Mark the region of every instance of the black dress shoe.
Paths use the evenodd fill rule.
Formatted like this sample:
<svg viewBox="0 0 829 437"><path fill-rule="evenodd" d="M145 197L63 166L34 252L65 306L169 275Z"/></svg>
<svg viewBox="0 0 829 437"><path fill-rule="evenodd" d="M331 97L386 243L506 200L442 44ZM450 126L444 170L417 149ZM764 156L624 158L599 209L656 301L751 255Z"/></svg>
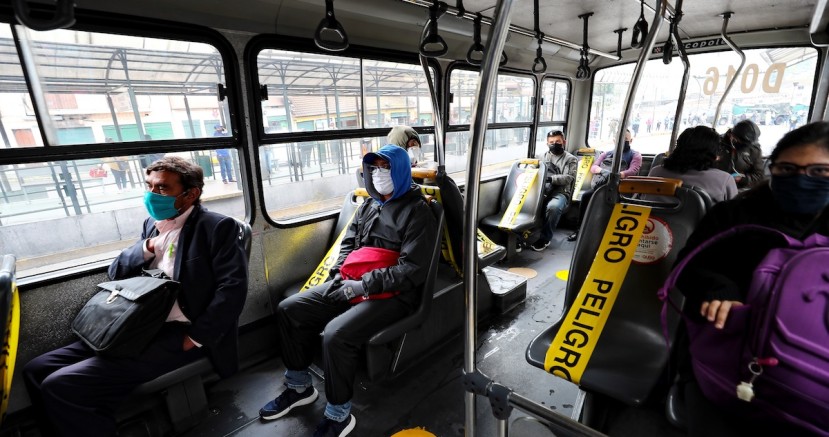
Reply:
<svg viewBox="0 0 829 437"><path fill-rule="evenodd" d="M578 230L567 237L567 241L568 241L572 242L577 240L578 236Z"/></svg>

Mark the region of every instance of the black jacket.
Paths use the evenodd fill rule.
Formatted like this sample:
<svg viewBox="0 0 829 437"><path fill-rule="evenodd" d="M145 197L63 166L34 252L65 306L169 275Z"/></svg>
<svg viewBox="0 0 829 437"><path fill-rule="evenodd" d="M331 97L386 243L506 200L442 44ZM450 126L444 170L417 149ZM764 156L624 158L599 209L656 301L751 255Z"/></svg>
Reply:
<svg viewBox="0 0 829 437"><path fill-rule="evenodd" d="M715 167L727 172L730 174L736 172L745 175L737 184L738 188L749 188L754 186L764 179L763 162L762 151L757 145L746 145L740 148L733 148L723 140L721 143L720 152L718 155L718 159L715 163Z"/></svg>
<svg viewBox="0 0 829 437"><path fill-rule="evenodd" d="M434 217L418 186L412 185L409 191L402 196L381 204L371 197L360 206L342 241L339 258L331 270L332 274L336 273L349 253L360 247L375 247L399 251L400 257L397 265L386 268L377 269L363 275L362 281L369 294L385 291L400 291L399 298L413 306L418 300L417 293L406 293L415 289L425 282L434 245L436 228Z"/></svg>
<svg viewBox="0 0 829 437"><path fill-rule="evenodd" d="M248 280L248 259L242 244L238 237L238 223L232 218L209 211L197 204L181 229L175 261L174 279L181 283L182 289L178 299L182 312L192 323L188 331L190 338L206 347L215 369L220 376L226 377L238 370L238 347L237 342L238 320L246 299ZM109 277L114 280L137 276L145 265L143 251L144 240L155 233L154 220L149 218L145 220L140 240L120 253L109 268Z"/></svg>
<svg viewBox="0 0 829 437"><path fill-rule="evenodd" d="M742 236L733 238L698 256L687 266L678 283L680 289L686 296L685 308L689 314L698 314L701 303L715 299L743 301L750 284L753 271L769 250L772 244L767 237ZM730 200L716 204L701 221L679 254L677 262L685 257L691 250L718 233L741 224L756 224L775 229L800 240L814 232L829 236L829 216L826 211L815 221L815 216L800 216L787 213L780 208L774 198L768 184L762 184Z"/></svg>

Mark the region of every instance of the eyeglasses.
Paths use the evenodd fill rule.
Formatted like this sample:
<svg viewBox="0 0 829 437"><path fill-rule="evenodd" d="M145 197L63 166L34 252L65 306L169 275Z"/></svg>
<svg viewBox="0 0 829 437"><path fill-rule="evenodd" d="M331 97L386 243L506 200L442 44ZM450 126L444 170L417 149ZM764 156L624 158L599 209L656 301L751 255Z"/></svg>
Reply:
<svg viewBox="0 0 829 437"><path fill-rule="evenodd" d="M385 173L390 172L390 167L388 166L383 166L369 165L369 171L373 173L376 170L381 173Z"/></svg>
<svg viewBox="0 0 829 437"><path fill-rule="evenodd" d="M789 163L774 163L769 166L772 175L777 176L792 176L799 173L802 169L807 176L814 178L829 178L829 164L813 164L802 166Z"/></svg>

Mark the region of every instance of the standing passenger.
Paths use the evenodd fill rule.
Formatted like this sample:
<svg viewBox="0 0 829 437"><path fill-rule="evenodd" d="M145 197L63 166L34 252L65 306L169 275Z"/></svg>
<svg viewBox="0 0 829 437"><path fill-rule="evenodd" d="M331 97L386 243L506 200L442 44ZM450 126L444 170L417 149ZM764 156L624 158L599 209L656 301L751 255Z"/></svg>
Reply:
<svg viewBox="0 0 829 437"><path fill-rule="evenodd" d="M713 167L718 158L717 154L720 146L720 136L714 129L706 126L697 126L685 130L678 138L676 147L665 160L663 165L654 167L650 171L649 176L681 179L685 186L696 186L703 189L715 203L730 199L737 194L737 187L734 179L727 173ZM656 200L660 200L663 196L651 196L643 195L642 198Z"/></svg>
<svg viewBox="0 0 829 437"><path fill-rule="evenodd" d="M318 426L314 436L346 436L356 427L356 418L350 413L353 388L361 347L378 331L412 312L417 305L420 297L416 291L424 283L434 247L436 222L418 187L411 182L411 166L407 153L397 145L386 145L377 152L367 154L363 160L365 186L372 197L360 206L342 241L339 258L330 272L333 280L287 298L280 303L277 310L280 349L285 367L285 390L258 412L263 420L270 420L282 417L296 407L313 403L319 397L308 371L322 332L326 400L325 416ZM357 269L356 258L370 259L374 265L387 265L360 273Z"/></svg>
<svg viewBox="0 0 829 437"><path fill-rule="evenodd" d="M216 152L217 159L220 167L220 172L223 183L235 182L231 158L230 149L217 149ZM222 125L218 124L214 126L214 137L220 137L227 136Z"/></svg>
<svg viewBox="0 0 829 437"><path fill-rule="evenodd" d="M141 275L142 269L160 269L171 278L181 283L181 291L163 327L143 352L133 358L117 358L98 355L81 341L37 357L25 365L23 378L44 436L110 437L116 433L115 413L118 407L135 387L207 355L220 376L226 377L238 370L237 347L237 328L247 291L247 256L238 236L238 224L233 218L207 211L200 203L203 185L203 173L200 167L179 157L165 157L148 166L144 202L151 218L146 219L138 242L121 252L109 267L108 276L112 281Z"/></svg>
<svg viewBox="0 0 829 437"><path fill-rule="evenodd" d="M539 159L543 159L546 164L547 172L544 179L544 189L546 205L545 214L545 221L539 239L531 245L531 249L538 252L542 251L548 246L559 221L572 196L577 170L577 158L565 150L566 141L563 132L559 130L549 131L546 137L549 150Z"/></svg>

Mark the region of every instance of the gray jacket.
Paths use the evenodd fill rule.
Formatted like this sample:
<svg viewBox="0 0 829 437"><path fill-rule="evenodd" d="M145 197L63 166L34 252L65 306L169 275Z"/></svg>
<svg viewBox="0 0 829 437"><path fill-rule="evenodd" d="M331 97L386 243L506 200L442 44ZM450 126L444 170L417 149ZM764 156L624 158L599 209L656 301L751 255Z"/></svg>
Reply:
<svg viewBox="0 0 829 437"><path fill-rule="evenodd" d="M547 171L544 179L545 187L545 197L550 197L556 194L563 193L568 200L572 197L579 159L565 150L562 155L555 155L548 150L541 158L546 163Z"/></svg>

